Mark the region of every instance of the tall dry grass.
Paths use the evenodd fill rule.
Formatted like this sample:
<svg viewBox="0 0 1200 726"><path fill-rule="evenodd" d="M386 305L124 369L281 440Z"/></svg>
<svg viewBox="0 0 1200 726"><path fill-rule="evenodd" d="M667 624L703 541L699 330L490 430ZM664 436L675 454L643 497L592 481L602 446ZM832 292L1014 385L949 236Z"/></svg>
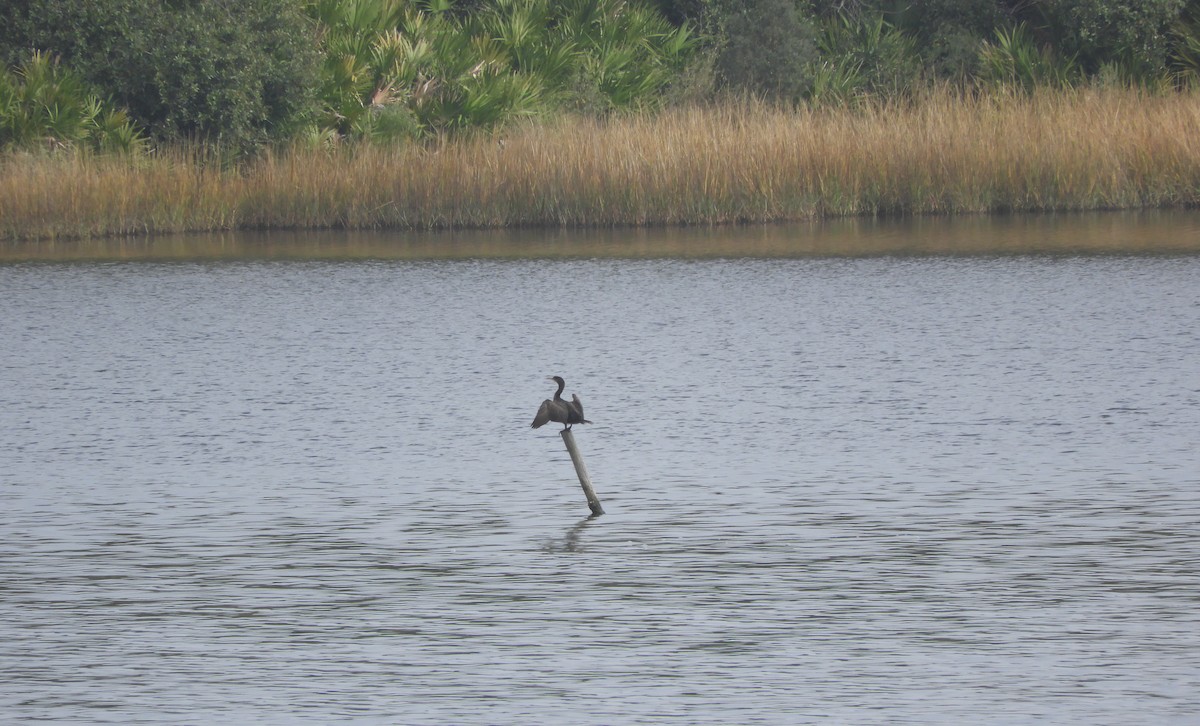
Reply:
<svg viewBox="0 0 1200 726"><path fill-rule="evenodd" d="M183 153L136 160L80 156L14 156L0 160L0 238L44 238L248 228L400 228L694 224L789 220L848 215L1104 209L1193 205L1200 201L1200 95L1163 95L1128 89L1087 89L975 97L937 90L914 102L865 104L855 108L789 110L751 102L687 108L610 120L564 119L508 130L502 138L480 136L436 144L276 153L234 170L196 163Z"/></svg>

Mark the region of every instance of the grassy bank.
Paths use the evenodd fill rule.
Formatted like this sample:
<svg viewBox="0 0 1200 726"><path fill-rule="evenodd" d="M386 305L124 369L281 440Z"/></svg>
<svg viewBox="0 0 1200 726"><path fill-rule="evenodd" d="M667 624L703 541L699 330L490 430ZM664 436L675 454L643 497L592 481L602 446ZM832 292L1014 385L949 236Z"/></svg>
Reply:
<svg viewBox="0 0 1200 726"><path fill-rule="evenodd" d="M253 228L422 228L538 225L595 226L774 221L871 214L925 214L1161 207L1200 203L1200 96L1091 89L971 98L936 92L914 103L794 111L753 104L693 108L601 121L573 118L435 145L299 151L270 155L231 171L201 165L170 153L138 160L88 156L13 156L0 160L0 239L45 238Z"/></svg>

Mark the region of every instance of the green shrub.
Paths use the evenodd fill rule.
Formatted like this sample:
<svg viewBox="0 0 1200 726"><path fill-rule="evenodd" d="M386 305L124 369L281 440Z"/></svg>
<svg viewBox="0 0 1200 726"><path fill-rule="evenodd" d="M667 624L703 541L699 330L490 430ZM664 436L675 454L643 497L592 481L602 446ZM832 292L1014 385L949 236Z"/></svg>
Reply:
<svg viewBox="0 0 1200 726"><path fill-rule="evenodd" d="M833 94L832 100L844 100L849 96L867 94L887 97L912 92L921 81L922 67L915 39L896 28L881 15L868 16L839 15L822 22L818 42L823 67L831 70L831 75L840 79L839 94ZM819 86L814 89L814 99L823 100L816 91L821 90Z"/></svg>
<svg viewBox="0 0 1200 726"><path fill-rule="evenodd" d="M641 2L627 2L620 0L562 0L556 3L545 0L516 0L516 3L544 3L554 10L550 15L552 44L577 47L580 64L578 75L584 84L593 84L612 108L653 107L659 104L662 92L684 69L698 44L688 26L674 27L655 9Z"/></svg>
<svg viewBox="0 0 1200 726"><path fill-rule="evenodd" d="M1170 49L1167 62L1170 76L1178 88L1196 88L1200 83L1200 1L1192 0L1172 25Z"/></svg>
<svg viewBox="0 0 1200 726"><path fill-rule="evenodd" d="M1048 44L1038 45L1024 23L1007 30L996 30L995 41L984 44L980 51L980 79L990 84L1011 86L1030 91L1038 87L1064 87L1072 84L1080 78L1079 66L1073 58L1065 58L1056 53Z"/></svg>
<svg viewBox="0 0 1200 726"><path fill-rule="evenodd" d="M586 107L598 110L657 104L661 91L685 65L694 44L687 28L675 28L649 6L622 0L496 0L472 5L470 14L446 0L435 2L408 0L309 0L305 9L317 23L324 64L320 94L323 110L320 123L340 137L405 139L414 134L489 126L563 106ZM394 131L379 134L385 126Z"/></svg>
<svg viewBox="0 0 1200 726"><path fill-rule="evenodd" d="M144 139L124 112L102 103L77 74L61 66L47 54L34 52L31 57L19 65L13 74L0 69L0 150L41 148L51 150L70 148L86 148L98 151L135 152L143 146Z"/></svg>

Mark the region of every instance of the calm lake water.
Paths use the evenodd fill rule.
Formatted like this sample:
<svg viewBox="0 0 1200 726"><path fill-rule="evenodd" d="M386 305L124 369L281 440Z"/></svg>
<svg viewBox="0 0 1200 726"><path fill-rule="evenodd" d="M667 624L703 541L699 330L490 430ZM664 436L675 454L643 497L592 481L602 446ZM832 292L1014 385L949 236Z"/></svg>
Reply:
<svg viewBox="0 0 1200 726"><path fill-rule="evenodd" d="M725 230L734 243L722 247L715 231L599 233L524 233L535 258L521 258L519 236L453 235L448 255L393 251L404 235L228 236L73 248L86 262L13 262L70 257L70 244L9 247L0 285L0 720L90 723L271 723L348 721L397 724L1196 723L1200 699L1200 255L1005 255L829 256L827 229ZM975 232L1014 240L1008 251L1035 251L1053 235L1079 236L1079 248L1157 236L1153 249L1196 243L1197 217L1178 216L1170 224L1105 218L876 224L833 231L923 252ZM595 423L574 430L607 515L592 520L556 426L528 427L555 374L564 375Z"/></svg>

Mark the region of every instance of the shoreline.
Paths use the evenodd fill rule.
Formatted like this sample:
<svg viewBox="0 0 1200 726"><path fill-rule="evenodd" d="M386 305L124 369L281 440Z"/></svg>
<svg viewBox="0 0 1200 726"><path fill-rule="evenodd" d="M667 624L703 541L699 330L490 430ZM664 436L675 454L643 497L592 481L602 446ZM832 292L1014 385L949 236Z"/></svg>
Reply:
<svg viewBox="0 0 1200 726"><path fill-rule="evenodd" d="M671 226L570 229L550 228L513 228L493 230L299 230L235 231L50 240L0 241L0 265L36 262L363 260L546 259L606 258L610 259L715 258L727 257L773 259L878 257L1051 255L1056 256L1135 256L1192 255L1200 253L1200 210L1133 210L1120 211L830 219L820 221L710 226Z"/></svg>

